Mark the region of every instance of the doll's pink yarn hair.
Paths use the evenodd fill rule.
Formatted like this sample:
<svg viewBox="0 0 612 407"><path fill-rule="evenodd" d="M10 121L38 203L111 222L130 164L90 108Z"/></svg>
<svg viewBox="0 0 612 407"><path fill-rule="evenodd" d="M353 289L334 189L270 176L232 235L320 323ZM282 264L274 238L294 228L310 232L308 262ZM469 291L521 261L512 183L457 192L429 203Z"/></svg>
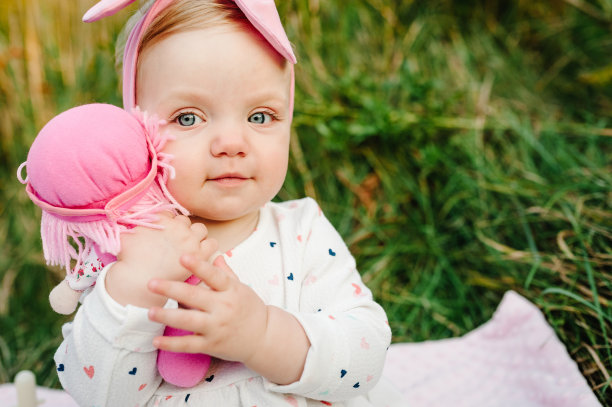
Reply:
<svg viewBox="0 0 612 407"><path fill-rule="evenodd" d="M130 113L113 105L103 104L89 104L70 109L56 116L43 127L30 148L26 162L17 170L20 181L26 184L26 190L31 200L42 209L41 232L44 256L48 264L64 266L71 273L71 259L80 264L83 255L96 245L96 251L116 255L120 249L120 234L137 225L155 227L156 213L165 210L187 214L186 210L175 201L165 186L167 179L175 174L170 164L171 156L160 152L170 137L160 133L159 127L163 122L136 109ZM27 176L24 180L21 175L24 165L27 169Z"/></svg>

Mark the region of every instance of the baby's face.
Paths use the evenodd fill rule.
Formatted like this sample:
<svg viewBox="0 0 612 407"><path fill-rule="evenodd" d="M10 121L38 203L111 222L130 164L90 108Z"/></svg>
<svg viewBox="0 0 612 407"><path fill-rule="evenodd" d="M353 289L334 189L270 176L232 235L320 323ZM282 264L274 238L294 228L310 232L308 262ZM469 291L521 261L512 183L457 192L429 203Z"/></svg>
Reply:
<svg viewBox="0 0 612 407"><path fill-rule="evenodd" d="M137 81L137 102L141 109L156 114L168 122L164 129L177 138L169 142L163 152L174 155L171 163L176 171L176 177L168 181L168 188L175 198L194 215L205 221L230 221L257 216L258 209L275 196L283 184L287 168L290 132L290 69L281 57L262 39L252 32L232 26L221 26L172 34L146 49L141 57Z"/></svg>

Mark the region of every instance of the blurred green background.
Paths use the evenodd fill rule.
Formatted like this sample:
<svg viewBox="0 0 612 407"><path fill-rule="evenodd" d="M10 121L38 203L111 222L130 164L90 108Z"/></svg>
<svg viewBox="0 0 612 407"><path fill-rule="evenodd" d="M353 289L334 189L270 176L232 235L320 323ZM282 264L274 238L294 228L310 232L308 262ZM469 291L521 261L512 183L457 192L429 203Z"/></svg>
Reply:
<svg viewBox="0 0 612 407"><path fill-rule="evenodd" d="M612 405L612 310L612 0L503 1L317 0L278 0L279 11L298 55L295 113L290 170L279 199L314 196L346 240L357 259L363 278L387 311L396 343L459 336L489 320L505 291L515 290L539 306L604 405ZM119 81L114 62L114 44L121 27L135 7L90 25L79 20L95 0L5 0L0 3L0 283L0 383L11 381L20 369L33 369L42 385L58 387L52 356L61 339L60 326L66 319L51 312L46 297L63 272L45 267L39 235L39 211L29 202L15 174L38 130L55 114L79 104L97 102L121 104Z"/></svg>

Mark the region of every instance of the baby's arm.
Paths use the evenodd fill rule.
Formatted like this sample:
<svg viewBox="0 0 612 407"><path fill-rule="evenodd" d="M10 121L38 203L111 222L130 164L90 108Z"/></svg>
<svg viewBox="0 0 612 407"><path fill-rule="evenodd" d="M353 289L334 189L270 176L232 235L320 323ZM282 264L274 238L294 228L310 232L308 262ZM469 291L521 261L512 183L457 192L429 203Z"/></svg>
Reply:
<svg viewBox="0 0 612 407"><path fill-rule="evenodd" d="M304 269L300 281L300 311L294 314L300 322L308 336L311 345L300 380L288 386L269 385L270 390L286 393L296 393L310 398L329 401L347 400L366 393L376 384L380 377L384 363L386 352L391 340L391 333L384 310L373 300L372 295L363 282L356 268L354 259L340 236L322 213L314 201L306 199L300 215L302 221L301 236L308 236L305 240L301 259Z"/></svg>
<svg viewBox="0 0 612 407"><path fill-rule="evenodd" d="M293 276L293 281L302 287L287 294L300 298L300 312L293 313L271 306L266 306L251 288L239 282L221 258L211 265L194 256L183 257L184 264L211 288L195 287L183 283L158 280L151 281L150 288L155 292L177 300L193 309L150 309L151 320L198 333L192 336L155 338L155 343L159 348L173 351L206 353L228 360L240 361L269 380L268 389L279 392L294 393L321 400L346 400L367 392L379 379L391 335L384 310L372 298L371 294L362 282L353 258L339 235L320 212L315 202L309 199L299 218L304 222L301 236L309 236L302 251L296 252L295 263L303 262L303 276Z"/></svg>
<svg viewBox="0 0 612 407"><path fill-rule="evenodd" d="M217 248L213 241L200 241L206 234L206 229L192 228L185 217L172 218L164 215L159 221L165 229L134 228L134 233L122 235L122 249L117 262L106 267L101 274L93 291L86 299L78 311L73 322L64 325L63 330L64 341L56 352L55 357L58 373L62 385L80 405L142 405L151 398L161 381L156 366L157 349L152 346L153 338L162 334L164 326L148 319L146 306L162 302L166 304L166 299L155 296L145 289L149 276L162 276L166 278L185 279L190 273L178 263L178 258L184 247L187 252L198 248L204 257L209 256ZM166 306L176 307L176 302L169 301Z"/></svg>

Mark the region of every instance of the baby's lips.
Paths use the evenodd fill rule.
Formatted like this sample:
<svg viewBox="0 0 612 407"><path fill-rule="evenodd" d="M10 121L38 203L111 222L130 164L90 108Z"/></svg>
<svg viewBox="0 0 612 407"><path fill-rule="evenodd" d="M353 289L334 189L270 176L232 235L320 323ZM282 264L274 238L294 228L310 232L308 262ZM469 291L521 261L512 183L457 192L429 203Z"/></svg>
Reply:
<svg viewBox="0 0 612 407"><path fill-rule="evenodd" d="M126 7L136 0L101 0L87 11L84 15L82 19L85 22L93 22L105 17L112 15L118 11Z"/></svg>

